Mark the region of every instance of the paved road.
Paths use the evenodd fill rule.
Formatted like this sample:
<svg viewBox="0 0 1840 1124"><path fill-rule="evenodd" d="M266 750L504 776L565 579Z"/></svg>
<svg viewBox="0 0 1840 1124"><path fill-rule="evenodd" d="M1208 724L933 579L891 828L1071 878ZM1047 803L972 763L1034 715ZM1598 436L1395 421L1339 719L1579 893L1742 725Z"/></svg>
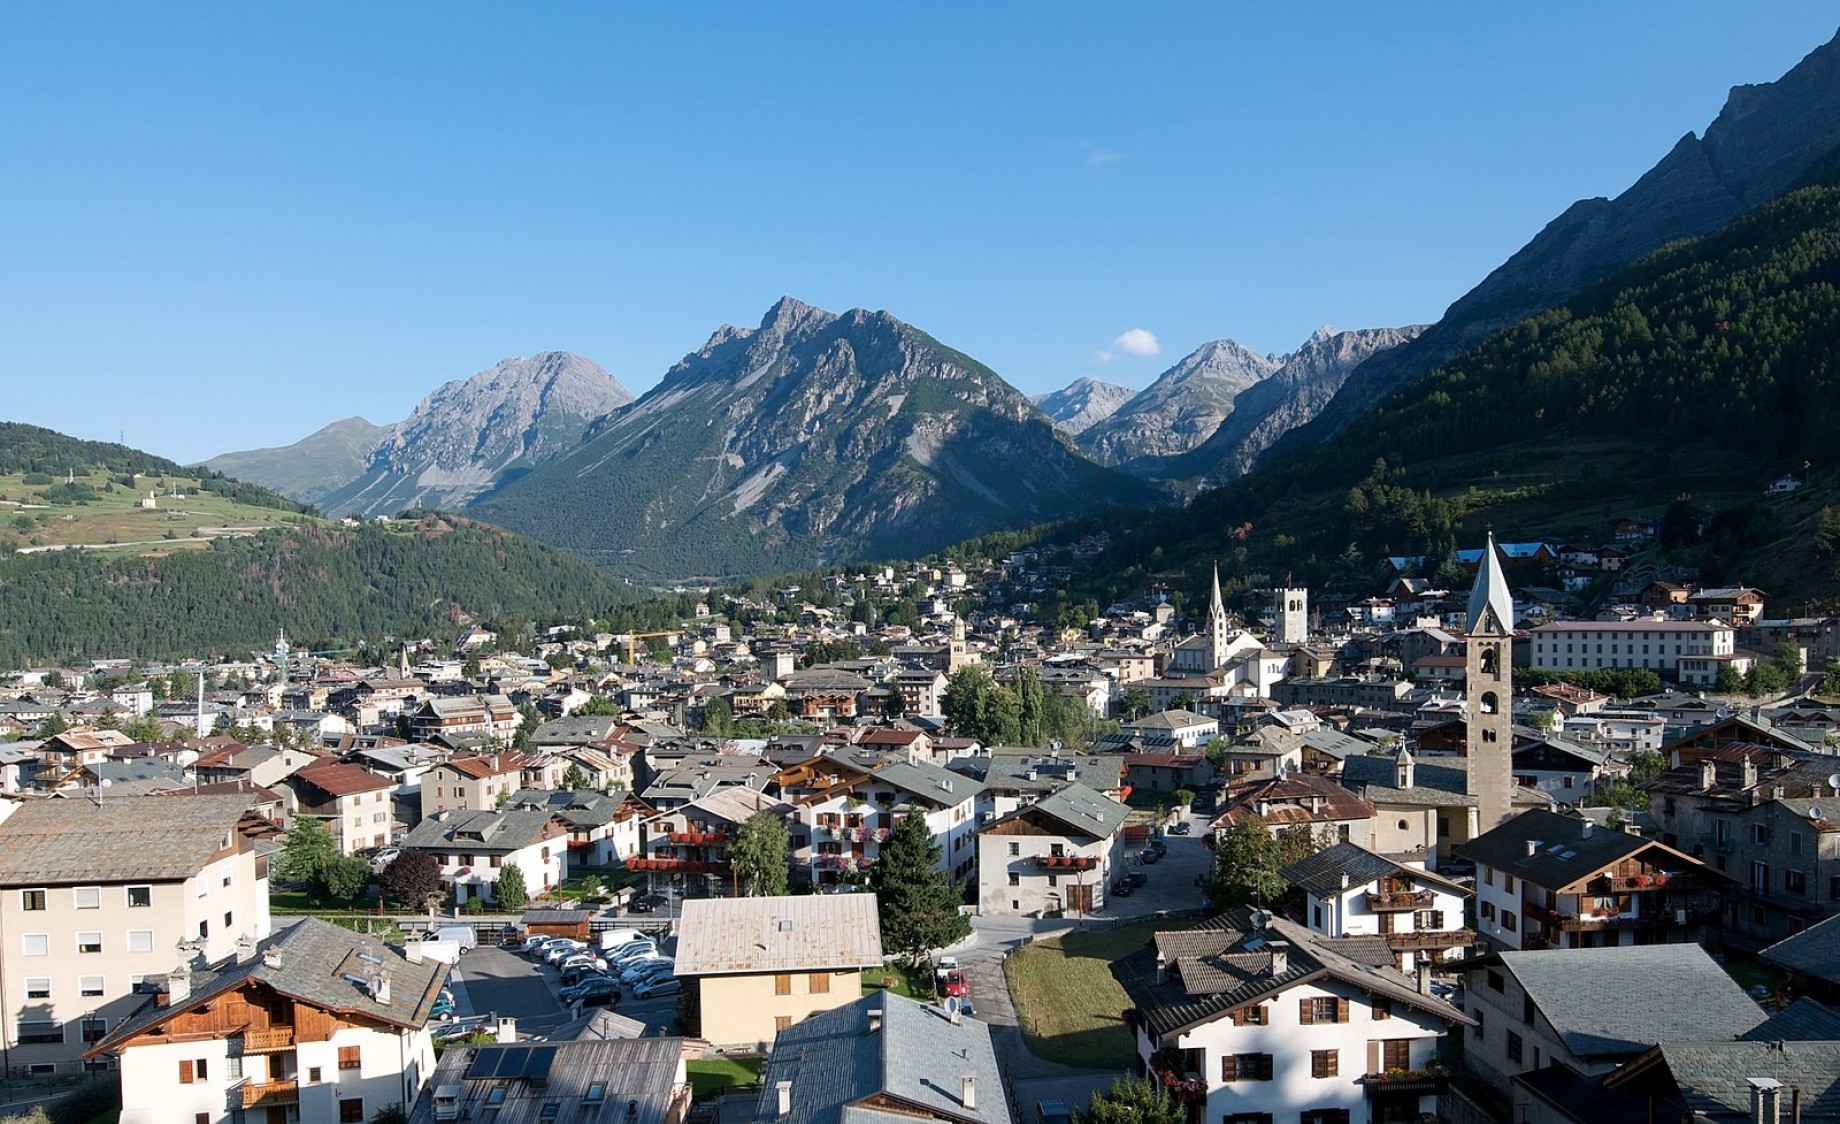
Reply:
<svg viewBox="0 0 1840 1124"><path fill-rule="evenodd" d="M1209 869L1213 855L1201 843L1202 834L1166 837L1167 855L1154 864L1129 867L1147 875L1147 884L1126 898L1109 898L1103 911L1081 918L973 917L970 939L952 950L966 973L977 1017L992 1026L994 1042L1011 1077L1013 1099L1024 1124L1032 1121L1036 1101L1053 1097L1064 1099L1074 1110L1084 1109L1094 1091L1107 1088L1118 1072L1077 1069L1038 1059L1028 1051L1018 1028L1003 969L1003 958L1029 941L1085 928L1099 928L1146 919L1161 913L1192 910L1206 900L1194 880ZM1207 819L1193 820L1193 831L1204 834Z"/></svg>

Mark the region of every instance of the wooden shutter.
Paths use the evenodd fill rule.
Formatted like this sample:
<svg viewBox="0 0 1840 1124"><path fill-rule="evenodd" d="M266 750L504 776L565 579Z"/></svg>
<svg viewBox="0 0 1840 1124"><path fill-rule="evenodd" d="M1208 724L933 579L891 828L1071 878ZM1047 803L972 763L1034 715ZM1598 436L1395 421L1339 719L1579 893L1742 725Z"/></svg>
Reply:
<svg viewBox="0 0 1840 1124"><path fill-rule="evenodd" d="M1299 1017L1301 1025L1312 1025L1314 1021L1314 1011L1312 998L1301 998L1299 1002Z"/></svg>
<svg viewBox="0 0 1840 1124"><path fill-rule="evenodd" d="M822 971L810 974L808 981L808 991L813 994L829 993L830 989L830 974Z"/></svg>
<svg viewBox="0 0 1840 1124"><path fill-rule="evenodd" d="M1377 1040L1369 1040L1368 1044L1367 1073L1382 1073L1381 1060L1381 1042Z"/></svg>
<svg viewBox="0 0 1840 1124"><path fill-rule="evenodd" d="M1232 1011L1232 1017L1233 1025L1237 1027L1242 1027L1248 1025L1249 1011L1245 1008L1238 1008Z"/></svg>
<svg viewBox="0 0 1840 1124"><path fill-rule="evenodd" d="M1334 1021L1338 1023L1347 1023L1349 1020L1349 1000L1345 998L1337 998L1335 1001L1335 1014Z"/></svg>
<svg viewBox="0 0 1840 1124"><path fill-rule="evenodd" d="M1221 1081L1226 1082L1232 1082L1238 1080L1237 1065L1237 1058L1234 1054L1222 1055L1221 1064Z"/></svg>
<svg viewBox="0 0 1840 1124"><path fill-rule="evenodd" d="M1392 1017L1390 999L1376 998L1373 1003L1372 1016L1374 1020L1390 1019Z"/></svg>
<svg viewBox="0 0 1840 1124"><path fill-rule="evenodd" d="M179 1080L181 1084L190 1084L195 1082L193 1061L189 1059L184 1059L179 1061Z"/></svg>
<svg viewBox="0 0 1840 1124"><path fill-rule="evenodd" d="M782 973L775 976L775 995L790 995L792 991L791 980L791 974Z"/></svg>

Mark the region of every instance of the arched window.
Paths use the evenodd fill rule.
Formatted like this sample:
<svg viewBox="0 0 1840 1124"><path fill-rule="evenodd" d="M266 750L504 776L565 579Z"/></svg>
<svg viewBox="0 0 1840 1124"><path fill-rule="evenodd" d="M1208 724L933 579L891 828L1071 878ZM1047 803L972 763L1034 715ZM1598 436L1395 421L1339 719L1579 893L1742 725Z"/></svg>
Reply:
<svg viewBox="0 0 1840 1124"><path fill-rule="evenodd" d="M1483 650L1481 664L1482 672L1493 677L1500 677L1500 652L1498 647L1490 646Z"/></svg>
<svg viewBox="0 0 1840 1124"><path fill-rule="evenodd" d="M1479 701L1480 709L1483 714L1493 714L1497 713L1499 706L1498 696L1493 692L1483 693Z"/></svg>

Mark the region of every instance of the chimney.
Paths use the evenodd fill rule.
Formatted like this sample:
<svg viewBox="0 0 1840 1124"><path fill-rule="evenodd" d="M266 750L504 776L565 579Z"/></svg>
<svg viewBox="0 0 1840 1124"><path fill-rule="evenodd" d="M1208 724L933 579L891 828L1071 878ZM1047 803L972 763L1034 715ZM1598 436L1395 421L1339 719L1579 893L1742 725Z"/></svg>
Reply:
<svg viewBox="0 0 1840 1124"><path fill-rule="evenodd" d="M1747 756L1740 763L1740 786L1741 790L1747 791L1755 787L1758 782L1757 765Z"/></svg>
<svg viewBox="0 0 1840 1124"><path fill-rule="evenodd" d="M507 1044L514 1043L518 1040L516 1019L508 1016L501 1016L496 1019L495 1032L495 1041L499 1044Z"/></svg>
<svg viewBox="0 0 1840 1124"><path fill-rule="evenodd" d="M1700 761L1699 768L1699 787L1703 790L1710 790L1715 787L1717 780L1716 765L1712 760L1708 759Z"/></svg>
<svg viewBox="0 0 1840 1124"><path fill-rule="evenodd" d="M1780 1124L1780 1106L1782 1083L1774 1078L1762 1077L1754 1077L1746 1079L1750 1088L1751 1108L1750 1118L1751 1124Z"/></svg>
<svg viewBox="0 0 1840 1124"><path fill-rule="evenodd" d="M1273 941L1269 943L1270 969L1272 976L1277 977L1284 975L1288 970L1288 954L1290 946L1287 941Z"/></svg>
<svg viewBox="0 0 1840 1124"><path fill-rule="evenodd" d="M790 1115L792 1108L792 1081L782 1080L775 1083L776 1105L776 1116L782 1118Z"/></svg>
<svg viewBox="0 0 1840 1124"><path fill-rule="evenodd" d="M880 1008L872 1008L867 1011L868 1021L868 1029L871 1034L877 1033L881 1030L884 1011Z"/></svg>
<svg viewBox="0 0 1840 1124"><path fill-rule="evenodd" d="M1581 839L1591 839L1594 825L1593 821L1588 818L1582 821L1581 832Z"/></svg>
<svg viewBox="0 0 1840 1124"><path fill-rule="evenodd" d="M1168 982L1168 965L1165 953L1159 948L1156 957L1156 981L1159 985Z"/></svg>
<svg viewBox="0 0 1840 1124"><path fill-rule="evenodd" d="M1340 882L1341 888L1344 892L1349 889L1351 884L1350 876L1348 872L1344 871L1341 875Z"/></svg>
<svg viewBox="0 0 1840 1124"><path fill-rule="evenodd" d="M1536 855L1540 844L1538 840L1529 839L1525 843L1527 857L1532 857Z"/></svg>
<svg viewBox="0 0 1840 1124"><path fill-rule="evenodd" d="M271 969L277 969L281 967L281 957L279 948L272 945L262 950L261 954L264 967Z"/></svg>
<svg viewBox="0 0 1840 1124"><path fill-rule="evenodd" d="M190 971L188 966L182 964L167 976L167 989L163 1004L169 1006L188 1000L190 993Z"/></svg>
<svg viewBox="0 0 1840 1124"><path fill-rule="evenodd" d="M976 1082L975 1075L967 1074L961 1077L961 1106L968 1111L976 1109Z"/></svg>
<svg viewBox="0 0 1840 1124"><path fill-rule="evenodd" d="M1429 958L1421 952L1417 957L1415 962L1417 991L1422 995L1428 996L1432 994L1432 978Z"/></svg>

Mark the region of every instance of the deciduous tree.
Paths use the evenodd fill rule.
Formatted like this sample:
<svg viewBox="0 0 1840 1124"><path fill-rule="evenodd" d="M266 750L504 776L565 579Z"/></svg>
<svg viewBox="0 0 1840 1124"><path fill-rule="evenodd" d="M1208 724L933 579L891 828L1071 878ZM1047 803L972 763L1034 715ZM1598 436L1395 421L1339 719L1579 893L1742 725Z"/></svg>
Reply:
<svg viewBox="0 0 1840 1124"><path fill-rule="evenodd" d="M1250 902L1264 903L1282 893L1287 885L1278 872L1281 863L1279 843L1262 821L1248 815L1235 822L1218 837L1214 871L1206 889L1214 909L1224 909Z"/></svg>
<svg viewBox="0 0 1840 1124"><path fill-rule="evenodd" d="M784 821L772 812L760 811L751 816L737 828L729 843L728 853L737 887L743 896L779 896L789 893L790 841Z"/></svg>
<svg viewBox="0 0 1840 1124"><path fill-rule="evenodd" d="M1115 1079L1109 1090L1094 1093L1086 1110L1075 1114L1076 1124L1184 1124L1188 1115L1173 1092L1149 1078L1122 1077Z"/></svg>
<svg viewBox="0 0 1840 1124"><path fill-rule="evenodd" d="M418 909L431 897L441 892L443 888L440 864L433 854L420 848L412 848L402 852L381 871L379 881L385 894L394 901Z"/></svg>

